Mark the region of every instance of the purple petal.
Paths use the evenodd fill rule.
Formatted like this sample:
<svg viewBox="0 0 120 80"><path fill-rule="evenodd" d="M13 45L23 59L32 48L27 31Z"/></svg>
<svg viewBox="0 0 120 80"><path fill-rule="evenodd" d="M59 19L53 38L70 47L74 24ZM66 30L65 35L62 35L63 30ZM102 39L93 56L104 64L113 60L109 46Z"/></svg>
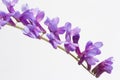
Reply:
<svg viewBox="0 0 120 80"><path fill-rule="evenodd" d="M73 43L78 43L80 36L78 33L77 35L75 35L71 38L73 38Z"/></svg>
<svg viewBox="0 0 120 80"><path fill-rule="evenodd" d="M71 28L71 23L67 22L65 23L66 31L69 32L70 32Z"/></svg>
<svg viewBox="0 0 120 80"><path fill-rule="evenodd" d="M57 24L59 23L59 17L54 18L52 19L52 23L56 25Z"/></svg>
<svg viewBox="0 0 120 80"><path fill-rule="evenodd" d="M52 34L47 34L47 37L51 40L55 38L53 34L51 33Z"/></svg>
<svg viewBox="0 0 120 80"><path fill-rule="evenodd" d="M51 31L49 32L56 32L57 30L57 26L58 18L55 19L55 18L51 20L48 18L47 18L45 22L44 21L45 25L47 25L49 30ZM56 21L55 22L55 20L56 20Z"/></svg>
<svg viewBox="0 0 120 80"><path fill-rule="evenodd" d="M113 68L112 66L106 66L102 69L106 70L106 72L110 74Z"/></svg>
<svg viewBox="0 0 120 80"><path fill-rule="evenodd" d="M13 1L9 0L2 0L3 3L7 6L13 6L19 1L17 0L11 0Z"/></svg>
<svg viewBox="0 0 120 80"><path fill-rule="evenodd" d="M67 22L65 25L66 29L66 33L65 37L66 41L70 42L71 40L71 23Z"/></svg>
<svg viewBox="0 0 120 80"><path fill-rule="evenodd" d="M71 37L70 33L66 33L65 40L66 38L66 41L70 42L71 41Z"/></svg>
<svg viewBox="0 0 120 80"><path fill-rule="evenodd" d="M73 37L73 41L74 43L78 43L78 41L80 37L79 32L80 32L80 28L77 27L71 30L71 34Z"/></svg>
<svg viewBox="0 0 120 80"><path fill-rule="evenodd" d="M99 48L103 46L103 43L101 42L98 42L94 43L94 46L98 48Z"/></svg>
<svg viewBox="0 0 120 80"><path fill-rule="evenodd" d="M36 16L36 20L39 22L43 19L45 14L44 13L43 11L38 11L37 15Z"/></svg>
<svg viewBox="0 0 120 80"><path fill-rule="evenodd" d="M28 27L24 27L23 34L32 38L36 38L34 34L30 31Z"/></svg>
<svg viewBox="0 0 120 80"><path fill-rule="evenodd" d="M4 12L0 11L0 27L5 26L3 25L7 24L8 20L7 21L5 20L6 14Z"/></svg>
<svg viewBox="0 0 120 80"><path fill-rule="evenodd" d="M32 38L37 38L35 39L40 38L40 34L39 36L40 31L38 30L36 26L32 25L28 24L30 25L25 26L24 31L23 29L24 34Z"/></svg>
<svg viewBox="0 0 120 80"><path fill-rule="evenodd" d="M19 22L20 20L19 19L21 15L19 11L16 11L13 16L16 20L17 21Z"/></svg>
<svg viewBox="0 0 120 80"><path fill-rule="evenodd" d="M15 12L14 8L15 4L19 1L17 0L11 0L13 1L9 0L2 0L2 1L7 7L7 8L10 13L14 13Z"/></svg>
<svg viewBox="0 0 120 80"><path fill-rule="evenodd" d="M71 30L71 35L74 35L72 36L79 34L80 32L80 28L78 27L75 28Z"/></svg>
<svg viewBox="0 0 120 80"><path fill-rule="evenodd" d="M54 17L51 21L48 17L44 23L46 24L44 25L47 25L49 30L51 31L49 32L53 32L53 33L57 31L57 26L59 22L59 18L57 16L55 19Z"/></svg>
<svg viewBox="0 0 120 80"><path fill-rule="evenodd" d="M1 27L5 25L6 23L7 25L7 21L0 20L0 25Z"/></svg>
<svg viewBox="0 0 120 80"><path fill-rule="evenodd" d="M103 72L106 72L110 74L113 68L112 66L113 62L112 61L113 57L111 57L107 59L98 64L95 68L93 68L92 72L97 76L95 77L99 77Z"/></svg>
<svg viewBox="0 0 120 80"><path fill-rule="evenodd" d="M65 31L65 27L59 27L57 31L59 34L63 34Z"/></svg>
<svg viewBox="0 0 120 80"><path fill-rule="evenodd" d="M23 12L29 9L29 8L28 4L23 4L22 6L22 10Z"/></svg>
<svg viewBox="0 0 120 80"><path fill-rule="evenodd" d="M95 56L100 54L101 52L98 48L94 48L94 49L89 50L86 55L89 56Z"/></svg>
<svg viewBox="0 0 120 80"><path fill-rule="evenodd" d="M14 6L15 6L15 4L19 1L17 0L12 0L11 5Z"/></svg>
<svg viewBox="0 0 120 80"><path fill-rule="evenodd" d="M67 52L71 51L75 51L76 47L78 47L78 44L75 44L70 42L66 42L64 45Z"/></svg>
<svg viewBox="0 0 120 80"><path fill-rule="evenodd" d="M9 5L10 1L11 0L2 0L2 1L5 5Z"/></svg>
<svg viewBox="0 0 120 80"><path fill-rule="evenodd" d="M91 46L94 44L90 41L88 41L86 45L85 50L86 50Z"/></svg>
<svg viewBox="0 0 120 80"><path fill-rule="evenodd" d="M0 25L3 26L6 24L8 24L14 26L15 26L15 24L12 20L11 17L14 15L11 13L7 13L0 11Z"/></svg>
<svg viewBox="0 0 120 80"><path fill-rule="evenodd" d="M70 51L74 51L75 50L74 46L73 46L70 44L64 44L66 51L68 54Z"/></svg>
<svg viewBox="0 0 120 80"><path fill-rule="evenodd" d="M99 61L99 60L95 58L91 57L87 58L86 60L89 65L95 65L97 61L98 63Z"/></svg>
<svg viewBox="0 0 120 80"><path fill-rule="evenodd" d="M105 60L105 62L111 65L112 63L113 65L113 57L109 57L109 58Z"/></svg>
<svg viewBox="0 0 120 80"><path fill-rule="evenodd" d="M34 22L34 18L33 13L32 13L28 11L30 10L26 11L22 14L21 14L20 18L19 18L21 22L25 25L27 25L31 23L33 20Z"/></svg>
<svg viewBox="0 0 120 80"><path fill-rule="evenodd" d="M53 33L49 34L47 34L47 36L49 39L49 41L54 48L56 49L58 45L60 45L62 42L55 37Z"/></svg>

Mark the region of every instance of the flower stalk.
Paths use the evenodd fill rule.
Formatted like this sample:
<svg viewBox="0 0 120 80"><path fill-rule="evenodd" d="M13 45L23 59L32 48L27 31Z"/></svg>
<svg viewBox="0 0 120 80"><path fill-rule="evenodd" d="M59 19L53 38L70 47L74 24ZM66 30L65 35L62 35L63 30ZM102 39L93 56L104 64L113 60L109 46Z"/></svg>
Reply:
<svg viewBox="0 0 120 80"><path fill-rule="evenodd" d="M78 58L71 53L69 51L69 55L78 62L80 60ZM41 39L46 42L49 43L49 40L44 37L43 36L42 34L41 37L38 39L42 40ZM94 74L88 70L87 69L85 65L83 64L81 64L83 67L84 68L91 74L94 76ZM63 47L59 46L58 47L59 49L67 53L65 49ZM15 28L22 30L24 29L16 25ZM9 24L8 26L10 26ZM11 27L12 27L12 26L11 25Z"/></svg>
<svg viewBox="0 0 120 80"><path fill-rule="evenodd" d="M81 65L91 74L97 78L104 72L111 73L113 68L112 65L113 64L112 59L113 57L106 59L98 64L96 63L100 61L96 58L96 56L101 54L101 50L100 49L103 45L103 43L101 42L97 42L93 43L92 41L88 41L86 44L85 48L82 52L79 45L80 33L81 29L78 27L72 28L72 24L70 22L66 22L63 26L59 27L58 26L59 21L60 21L58 17L51 19L47 17L48 18L44 21L44 25L48 27L49 32L46 32L46 29L40 24L41 20L45 17L45 13L37 8L33 9L34 8L30 9L29 10L28 5L23 6L22 9L23 12L22 13L19 11L14 9L15 4L19 1L17 0L11 0L13 1L6 0L2 0L2 1L8 9L9 13L3 12L5 11L0 11L0 30L3 26L8 25L21 30L22 32L23 30L23 34L31 38L42 40L43 40L52 45L53 48L56 49L58 48L68 54L72 57L77 61L79 65ZM23 28L17 25L12 19L13 18L17 21L15 22L21 23L23 24ZM64 36L65 40L63 40L59 37L60 35ZM46 34L47 38L43 37L44 34ZM78 56L73 55L72 52L76 52L74 53ZM84 61L87 65L86 67L83 63ZM65 45L62 48L61 44ZM97 65L94 67L93 69L93 65Z"/></svg>

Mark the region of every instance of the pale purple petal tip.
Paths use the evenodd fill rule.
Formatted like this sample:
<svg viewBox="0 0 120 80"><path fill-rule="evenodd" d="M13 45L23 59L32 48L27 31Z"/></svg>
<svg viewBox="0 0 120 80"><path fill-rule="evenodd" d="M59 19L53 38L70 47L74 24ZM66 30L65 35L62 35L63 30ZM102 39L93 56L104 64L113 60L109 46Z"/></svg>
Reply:
<svg viewBox="0 0 120 80"><path fill-rule="evenodd" d="M13 1L9 0L2 0L3 3L7 6L13 6L19 1L17 0L11 0Z"/></svg>
<svg viewBox="0 0 120 80"><path fill-rule="evenodd" d="M44 13L43 11L38 11L38 14L36 16L36 20L39 22L43 19L45 14Z"/></svg>
<svg viewBox="0 0 120 80"><path fill-rule="evenodd" d="M95 45L93 46L97 46L95 47L99 48L103 46L103 43L101 42L97 42L93 44Z"/></svg>

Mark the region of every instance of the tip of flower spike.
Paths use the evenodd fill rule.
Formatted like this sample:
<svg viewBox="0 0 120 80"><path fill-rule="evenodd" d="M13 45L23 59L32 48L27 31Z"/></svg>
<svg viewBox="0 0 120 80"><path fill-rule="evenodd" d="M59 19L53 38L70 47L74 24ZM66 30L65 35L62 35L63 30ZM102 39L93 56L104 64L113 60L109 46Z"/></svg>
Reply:
<svg viewBox="0 0 120 80"><path fill-rule="evenodd" d="M112 68L113 60L112 62L113 58L114 57L110 57L100 63L94 68L93 69L92 71L93 73L97 78L101 76L100 75L104 72L106 72L110 74L112 72L113 66Z"/></svg>

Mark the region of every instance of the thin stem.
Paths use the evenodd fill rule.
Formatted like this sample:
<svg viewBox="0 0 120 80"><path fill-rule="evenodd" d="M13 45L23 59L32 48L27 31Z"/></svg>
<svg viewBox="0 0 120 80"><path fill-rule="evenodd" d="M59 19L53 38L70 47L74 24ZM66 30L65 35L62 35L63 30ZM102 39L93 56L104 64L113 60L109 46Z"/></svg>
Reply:
<svg viewBox="0 0 120 80"><path fill-rule="evenodd" d="M69 52L68 54L72 57L78 62L79 61L78 58ZM38 39L41 39L49 43L49 40L43 37L43 35ZM83 64L81 64L88 72L94 76L94 75L91 71L87 70L86 66ZM65 49L63 47L59 46L58 47L58 48L67 53ZM18 26L15 26L15 28L22 30L24 29ZM8 25L10 26L9 23Z"/></svg>
<svg viewBox="0 0 120 80"><path fill-rule="evenodd" d="M77 57L76 57L72 54L69 52L68 54L72 57L77 61L79 61ZM88 70L87 69L85 66L86 65L81 64L88 72L94 76L94 74ZM58 48L67 53L65 49L63 47L59 46L58 47ZM47 42L49 42L49 40L41 36L41 39Z"/></svg>
<svg viewBox="0 0 120 80"><path fill-rule="evenodd" d="M76 58L73 54L69 53L67 54L69 54L77 61L79 61L78 58ZM49 40L41 36L40 40L41 39L45 41L48 42L49 42ZM59 46L57 47L67 53L65 49L63 47Z"/></svg>

